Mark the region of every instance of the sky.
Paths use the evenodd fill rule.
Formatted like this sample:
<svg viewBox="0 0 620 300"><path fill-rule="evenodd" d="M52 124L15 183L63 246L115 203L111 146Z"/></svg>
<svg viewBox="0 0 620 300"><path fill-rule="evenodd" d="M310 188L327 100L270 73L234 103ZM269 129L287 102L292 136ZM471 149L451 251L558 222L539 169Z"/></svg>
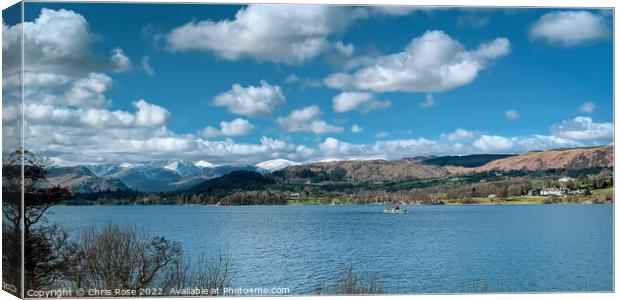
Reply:
<svg viewBox="0 0 620 300"><path fill-rule="evenodd" d="M612 10L550 9L415 8L405 7L293 5L117 4L25 3L25 32L25 147L42 153L62 163L84 163L162 159L205 160L214 163L255 163L272 159L285 159L301 162L328 159L374 158L394 159L424 155L461 155L477 153L515 153L564 147L603 145L613 143L613 14ZM15 122L11 98L19 86L19 18L8 10L3 13L3 123Z"/></svg>

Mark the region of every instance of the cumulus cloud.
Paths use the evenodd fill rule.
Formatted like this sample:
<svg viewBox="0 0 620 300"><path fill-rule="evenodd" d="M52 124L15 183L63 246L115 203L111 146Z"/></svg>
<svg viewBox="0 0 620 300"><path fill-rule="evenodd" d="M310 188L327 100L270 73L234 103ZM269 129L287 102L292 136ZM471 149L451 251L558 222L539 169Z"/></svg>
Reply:
<svg viewBox="0 0 620 300"><path fill-rule="evenodd" d="M543 40L549 44L567 47L571 47L589 44L607 39L610 35L609 27L605 18L602 14L595 14L588 11L583 10L579 11L561 11L551 12L544 15L531 25L529 32L530 38L534 40Z"/></svg>
<svg viewBox="0 0 620 300"><path fill-rule="evenodd" d="M514 147L513 142L509 139L501 136L493 135L481 135L477 140L473 142L473 146L483 151L488 152L501 152L509 150Z"/></svg>
<svg viewBox="0 0 620 300"><path fill-rule="evenodd" d="M355 110L359 110L366 113L372 110L388 108L391 104L391 101L384 101L376 100L373 94L369 93L359 92L343 92L333 97L333 103L332 107L335 112L345 112Z"/></svg>
<svg viewBox="0 0 620 300"><path fill-rule="evenodd" d="M584 146L581 142L552 135L551 136L541 135L535 135L523 137L506 137L495 135L482 135L471 144L475 147L475 151L486 153L518 153L533 150L543 150L561 147L569 147Z"/></svg>
<svg viewBox="0 0 620 300"><path fill-rule="evenodd" d="M596 104L594 102L590 101L586 102L580 106L579 111L585 113L593 113L596 108Z"/></svg>
<svg viewBox="0 0 620 300"><path fill-rule="evenodd" d="M355 133L359 133L363 131L364 129L360 126L356 124L353 124L351 127L351 132Z"/></svg>
<svg viewBox="0 0 620 300"><path fill-rule="evenodd" d="M214 99L214 104L219 107L226 107L231 112L236 114L254 117L262 117L270 115L278 107L285 103L285 99L280 86L275 85L271 85L263 79L260 86L253 86L243 87L238 84L234 84L231 90L218 95Z"/></svg>
<svg viewBox="0 0 620 300"><path fill-rule="evenodd" d="M107 109L91 108L73 108L69 107L35 103L28 103L25 109L25 119L28 124L43 125L59 125L71 127L119 128L150 127L159 127L163 126L169 121L170 115L168 111L164 108L147 102L143 99L133 102L133 106L138 110L134 113L117 110L112 111Z"/></svg>
<svg viewBox="0 0 620 300"><path fill-rule="evenodd" d="M131 60L125 55L124 51L120 48L116 48L112 50L112 55L110 58L111 65L112 67L112 71L117 73L131 70L132 65L131 64Z"/></svg>
<svg viewBox="0 0 620 300"><path fill-rule="evenodd" d="M206 127L202 132L203 135L207 137L228 136L239 136L249 134L256 127L248 121L240 118L238 118L228 122L224 121L220 122L220 129L210 126Z"/></svg>
<svg viewBox="0 0 620 300"><path fill-rule="evenodd" d="M238 60L244 58L250 58L260 61L266 61L278 63L293 64L304 62L317 56L329 47L328 37L341 32L352 22L360 18L364 18L366 13L363 9L335 6L313 5L285 5L253 4L239 10L235 15L234 19L229 19L217 21L209 20L196 22L194 21L173 29L166 37L169 48L173 51L195 50L209 52L228 60Z"/></svg>
<svg viewBox="0 0 620 300"><path fill-rule="evenodd" d="M428 140L423 138L415 139L407 139L387 140L377 141L372 144L355 144L339 140L333 137L329 137L319 144L320 153L326 157L352 158L361 156L366 157L383 157L392 159L418 155L429 155L435 153L445 153L447 149L443 146L434 141Z"/></svg>
<svg viewBox="0 0 620 300"><path fill-rule="evenodd" d="M360 67L351 73L337 73L329 75L324 81L327 86L343 90L354 89L369 90L377 92L440 92L450 90L470 83L476 78L480 71L484 70L491 61L510 53L510 42L505 38L497 38L490 42L481 44L474 50L466 50L463 45L442 31L426 31L422 36L413 39L403 52L393 54L360 61Z"/></svg>
<svg viewBox="0 0 620 300"><path fill-rule="evenodd" d="M519 115L518 111L514 110L510 109L512 110L506 110L504 114L507 119L510 120L514 120L518 118L519 116Z"/></svg>
<svg viewBox="0 0 620 300"><path fill-rule="evenodd" d="M337 133L342 132L343 128L328 123L321 119L322 112L320 110L317 106L309 106L301 109L292 111L288 116L278 118L277 121L281 127L290 132L312 132L316 134Z"/></svg>
<svg viewBox="0 0 620 300"><path fill-rule="evenodd" d="M170 117L169 112L165 108L149 103L142 99L138 101L132 103L138 110L136 117L136 126L161 126L167 123Z"/></svg>
<svg viewBox="0 0 620 300"><path fill-rule="evenodd" d="M457 141L469 139L474 137L475 133L472 131L460 128L457 128L457 129L450 133L446 134L442 134L441 138L445 138L450 141Z"/></svg>
<svg viewBox="0 0 620 300"><path fill-rule="evenodd" d="M348 57L352 56L355 48L354 48L353 44L346 44L346 45L341 41L339 41L334 44L334 48L341 54Z"/></svg>
<svg viewBox="0 0 620 300"><path fill-rule="evenodd" d="M95 107L103 107L109 105L109 101L105 98L104 94L112 85L112 79L107 75L100 73L91 73L87 77L76 80L71 88L65 95L65 97L59 97L57 103L65 100L67 105Z"/></svg>
<svg viewBox="0 0 620 300"><path fill-rule="evenodd" d="M26 61L24 71L32 71L65 74L77 74L94 71L103 72L122 72L131 69L131 61L120 48L113 49L109 58L100 55L96 55L91 52L91 46L93 35L89 29L89 24L83 16L73 11L64 9L56 10L43 8L37 18L31 22L23 22L24 46ZM22 26L16 25L14 26L3 26L3 64L7 66L6 70L15 71L20 68L20 59Z"/></svg>
<svg viewBox="0 0 620 300"><path fill-rule="evenodd" d="M303 161L315 153L315 149L263 136L258 142L239 143L229 138L222 140L206 140L192 134L178 134L166 128L171 116L166 108L142 99L133 102L133 110L122 110L112 109L112 100L105 95L113 88L114 80L107 74L131 70L131 62L122 49L113 48L109 57L93 54L90 46L93 36L84 17L72 11L43 9L34 22L25 22L27 66L24 72L25 122L25 144L31 149L60 161L75 163L87 163L107 161L128 161L177 158L190 159L205 159L216 162L254 162L267 159L284 158ZM21 83L21 75L18 71L18 52L14 52L20 42L21 33L18 26L9 27L5 25L3 31L3 112L3 134L16 140L19 135L19 110ZM253 87L233 89L228 95L239 98L239 104L230 103L231 108L242 112L261 114L271 110L265 106L284 103L284 98L278 86L269 86L266 82L259 87ZM221 123L218 129L223 136L236 136L254 125L237 120ZM251 109L253 103L257 108ZM10 148L17 147L6 144Z"/></svg>
<svg viewBox="0 0 620 300"><path fill-rule="evenodd" d="M571 140L580 141L608 140L613 139L614 128L613 123L606 122L600 123L593 122L592 118L580 116L568 121L564 121L551 127L551 131L555 136Z"/></svg>

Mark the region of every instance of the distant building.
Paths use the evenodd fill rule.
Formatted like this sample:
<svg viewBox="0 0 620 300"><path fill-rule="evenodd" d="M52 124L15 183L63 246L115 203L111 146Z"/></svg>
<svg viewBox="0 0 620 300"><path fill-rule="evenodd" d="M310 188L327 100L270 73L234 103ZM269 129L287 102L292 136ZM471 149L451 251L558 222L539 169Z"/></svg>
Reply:
<svg viewBox="0 0 620 300"><path fill-rule="evenodd" d="M290 196L292 198L299 198L300 194L298 193L291 193Z"/></svg>
<svg viewBox="0 0 620 300"><path fill-rule="evenodd" d="M577 190L572 190L568 192L571 195L575 195L577 196L585 194L586 189L575 189Z"/></svg>
<svg viewBox="0 0 620 300"><path fill-rule="evenodd" d="M566 189L551 187L553 188L544 188L540 190L540 195L543 196L561 196L566 193Z"/></svg>
<svg viewBox="0 0 620 300"><path fill-rule="evenodd" d="M492 199L496 198L496 194L490 194L489 193L488 198Z"/></svg>
<svg viewBox="0 0 620 300"><path fill-rule="evenodd" d="M566 183L574 181L574 179L570 177L562 177L557 180L561 183Z"/></svg>

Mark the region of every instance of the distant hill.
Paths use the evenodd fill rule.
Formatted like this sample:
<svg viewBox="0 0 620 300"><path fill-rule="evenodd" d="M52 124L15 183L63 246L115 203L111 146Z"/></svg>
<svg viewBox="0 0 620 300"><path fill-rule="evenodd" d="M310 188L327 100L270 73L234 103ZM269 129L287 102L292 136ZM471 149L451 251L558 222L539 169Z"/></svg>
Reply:
<svg viewBox="0 0 620 300"><path fill-rule="evenodd" d="M126 163L114 163L92 164L88 166L88 169L98 176L104 178L118 179L127 185L129 188L144 192L174 191L187 189L206 180L224 175L237 170L244 170L266 172L268 171L252 165L245 165L241 164L231 165L214 165L204 161L200 161L195 163L182 160L160 160L153 161Z"/></svg>
<svg viewBox="0 0 620 300"><path fill-rule="evenodd" d="M492 161L479 167L469 168L451 168L450 172L463 173L461 172L472 173L486 172L495 170L502 171L508 171L523 170L534 171L556 169L584 169L602 167L613 167L614 161L613 146L603 146L601 147L577 148L569 148L555 149L544 151L532 151L518 155Z"/></svg>
<svg viewBox="0 0 620 300"><path fill-rule="evenodd" d="M419 160L409 159L402 159L393 161L381 160L371 160L337 161L307 164L303 165L291 166L279 171L273 172L273 176L281 178L286 182L292 183L297 182L321 182L326 181L360 183L385 182L421 179L439 178L445 176L446 172L439 166L421 163Z"/></svg>
<svg viewBox="0 0 620 300"><path fill-rule="evenodd" d="M271 178L256 172L250 171L232 171L232 172L217 178L207 180L187 190L190 194L216 195L221 194L225 194L236 191L247 190L262 190L267 185L273 184L276 182Z"/></svg>
<svg viewBox="0 0 620 300"><path fill-rule="evenodd" d="M453 156L434 157L428 159L422 160L423 163L432 165L443 166L458 166L471 168L474 167L479 167L496 160L509 157L516 156L516 154L473 154L475 155Z"/></svg>
<svg viewBox="0 0 620 300"><path fill-rule="evenodd" d="M60 186L68 189L75 193L89 193L105 191L111 191L128 190L128 187L118 179L98 177L86 167L82 166L68 166L66 167L52 167L47 170L47 182L46 186Z"/></svg>
<svg viewBox="0 0 620 300"><path fill-rule="evenodd" d="M281 160L276 160L260 163L262 167L242 164L213 166L205 162L200 164L207 167L196 167L195 163L169 160L133 163L110 163L85 166L53 167L48 170L49 184L64 186L77 193L92 193L130 189L142 192L179 192L189 197L194 194L215 196L241 190L261 190L265 185L280 184L296 184L319 183L332 189L344 189L342 185L400 183L398 182L440 180L455 176L489 173L489 171L542 171L558 169L574 170L613 167L613 146L602 147L555 149L544 151L532 151L518 155L500 154L482 154L462 156L424 157L405 158L396 160L356 160L328 161L302 164Z"/></svg>

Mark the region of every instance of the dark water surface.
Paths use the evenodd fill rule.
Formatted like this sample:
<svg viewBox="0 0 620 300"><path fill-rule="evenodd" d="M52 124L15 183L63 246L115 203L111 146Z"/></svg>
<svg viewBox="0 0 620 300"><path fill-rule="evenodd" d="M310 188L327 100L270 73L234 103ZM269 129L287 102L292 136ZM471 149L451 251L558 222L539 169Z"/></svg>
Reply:
<svg viewBox="0 0 620 300"><path fill-rule="evenodd" d="M319 281L332 282L347 265L352 265L354 271L371 272L382 278L387 293L512 292L579 291L611 291L613 286L613 205L504 205L500 206L411 206L407 215L383 215L381 206L67 206L54 207L48 219L74 231L91 224L104 225L111 222L143 228L181 242L185 252L196 256L205 251L212 254L222 253L230 257L236 272L233 282L235 287L286 287L294 294L312 294Z"/></svg>

